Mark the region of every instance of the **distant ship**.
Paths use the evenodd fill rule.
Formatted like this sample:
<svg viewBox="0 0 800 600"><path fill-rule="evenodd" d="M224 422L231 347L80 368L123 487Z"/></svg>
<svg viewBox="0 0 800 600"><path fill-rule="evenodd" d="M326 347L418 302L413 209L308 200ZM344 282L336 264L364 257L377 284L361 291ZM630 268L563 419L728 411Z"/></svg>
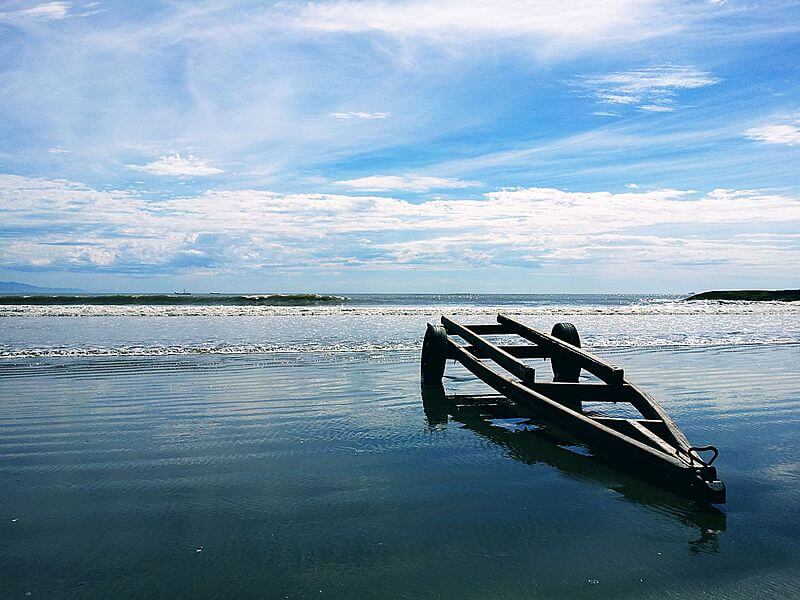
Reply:
<svg viewBox="0 0 800 600"><path fill-rule="evenodd" d="M184 288L182 292L175 291L174 294L174 295L183 296L189 296L193 295Z"/></svg>

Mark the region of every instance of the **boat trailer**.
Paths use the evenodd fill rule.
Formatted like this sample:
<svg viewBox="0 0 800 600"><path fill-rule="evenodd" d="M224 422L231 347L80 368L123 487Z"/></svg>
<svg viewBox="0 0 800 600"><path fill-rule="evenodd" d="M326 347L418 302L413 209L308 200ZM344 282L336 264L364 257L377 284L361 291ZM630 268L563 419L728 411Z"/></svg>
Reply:
<svg viewBox="0 0 800 600"><path fill-rule="evenodd" d="M611 460L615 468L702 504L720 504L726 501L725 484L719 480L713 463L719 454L714 446L693 446L655 399L625 378L623 369L608 363L582 349L578 332L571 323L557 323L548 335L500 313L495 324L463 325L442 315L441 325L428 324L423 343L421 362L422 386L441 386L447 360L455 360L507 400L510 407L522 417L543 420L570 434ZM626 403L639 413L640 418L620 418L584 409L583 403ZM535 368L522 360L535 358L550 359L553 373L553 381L537 381ZM522 338L523 344L498 345L486 337L503 335ZM600 382L581 380L582 369L594 376ZM711 452L711 457L705 460L700 453Z"/></svg>

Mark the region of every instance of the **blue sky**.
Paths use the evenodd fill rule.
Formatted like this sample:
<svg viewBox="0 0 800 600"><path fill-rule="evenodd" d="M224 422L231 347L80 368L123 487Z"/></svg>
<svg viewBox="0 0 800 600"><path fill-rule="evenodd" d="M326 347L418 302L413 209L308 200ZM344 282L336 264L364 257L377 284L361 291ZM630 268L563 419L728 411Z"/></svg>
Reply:
<svg viewBox="0 0 800 600"><path fill-rule="evenodd" d="M333 0L325 2L3 2L0 11L0 279L101 291L161 291L184 287L197 291L674 292L722 287L797 287L800 251L800 3L779 1L490 1L479 3L439 0L402 2Z"/></svg>

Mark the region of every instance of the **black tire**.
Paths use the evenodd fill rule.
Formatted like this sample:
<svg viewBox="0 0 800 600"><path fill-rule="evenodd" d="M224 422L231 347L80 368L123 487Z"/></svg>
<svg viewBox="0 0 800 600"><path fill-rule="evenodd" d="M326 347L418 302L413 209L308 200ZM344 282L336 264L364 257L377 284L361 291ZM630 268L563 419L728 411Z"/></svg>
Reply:
<svg viewBox="0 0 800 600"><path fill-rule="evenodd" d="M442 378L444 373L447 357L447 334L444 327L428 324L423 342L421 358L421 380L423 385L441 385Z"/></svg>
<svg viewBox="0 0 800 600"><path fill-rule="evenodd" d="M551 363L555 382L578 382L580 376L581 368L568 353L555 352L551 359ZM556 338L579 348L581 347L580 339L577 330L573 324L563 322L555 324L552 330L551 335Z"/></svg>

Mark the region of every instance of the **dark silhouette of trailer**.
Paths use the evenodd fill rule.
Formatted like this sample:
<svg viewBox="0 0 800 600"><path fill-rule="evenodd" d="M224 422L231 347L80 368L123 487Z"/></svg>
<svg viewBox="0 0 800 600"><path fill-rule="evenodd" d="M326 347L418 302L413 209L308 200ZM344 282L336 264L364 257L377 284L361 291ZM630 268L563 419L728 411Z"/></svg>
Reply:
<svg viewBox="0 0 800 600"><path fill-rule="evenodd" d="M649 395L625 378L623 370L581 349L578 332L571 323L557 323L549 336L504 315L497 315L497 324L463 325L443 316L440 325L428 324L422 348L421 373L423 386L441 386L447 359L455 360L500 394L520 416L548 421L613 459L618 468L665 489L706 504L725 503L726 489L712 464L719 453L714 446L693 446L659 404ZM638 418L621 418L583 409L584 403L625 403L640 413ZM552 382L537 382L535 369L522 359L545 358L550 359L554 376ZM524 340L524 345L498 345L487 339L489 335L516 335ZM581 380L582 369L598 378L598 384ZM709 459L703 458L700 453L712 453Z"/></svg>

